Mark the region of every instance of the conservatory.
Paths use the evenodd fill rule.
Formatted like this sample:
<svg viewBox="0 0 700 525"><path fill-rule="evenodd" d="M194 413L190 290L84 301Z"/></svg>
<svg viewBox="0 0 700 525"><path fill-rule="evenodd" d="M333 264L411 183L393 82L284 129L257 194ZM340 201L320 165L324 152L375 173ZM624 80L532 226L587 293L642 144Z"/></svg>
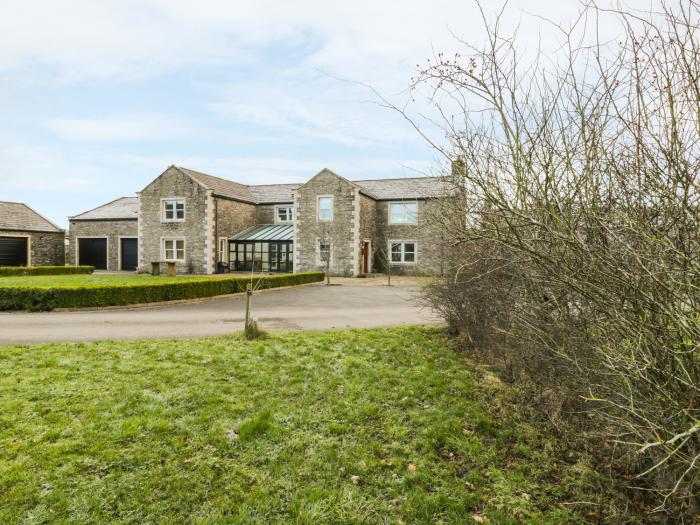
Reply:
<svg viewBox="0 0 700 525"><path fill-rule="evenodd" d="M232 271L287 272L293 272L293 224L268 224L254 226L247 229L229 239L229 266Z"/></svg>

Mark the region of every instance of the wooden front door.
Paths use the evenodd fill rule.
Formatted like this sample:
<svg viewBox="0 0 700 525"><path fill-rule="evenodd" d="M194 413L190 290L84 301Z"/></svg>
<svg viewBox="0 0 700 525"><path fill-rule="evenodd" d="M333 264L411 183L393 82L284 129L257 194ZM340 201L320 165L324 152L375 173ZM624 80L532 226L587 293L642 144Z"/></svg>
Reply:
<svg viewBox="0 0 700 525"><path fill-rule="evenodd" d="M362 246L362 273L370 273L370 249L371 243L368 241L363 241Z"/></svg>

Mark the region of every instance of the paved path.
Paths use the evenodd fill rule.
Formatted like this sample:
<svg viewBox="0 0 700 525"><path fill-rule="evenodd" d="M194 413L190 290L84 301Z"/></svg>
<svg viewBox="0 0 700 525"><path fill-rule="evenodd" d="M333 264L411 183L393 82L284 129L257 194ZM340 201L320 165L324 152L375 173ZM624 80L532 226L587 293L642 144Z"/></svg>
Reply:
<svg viewBox="0 0 700 525"><path fill-rule="evenodd" d="M103 339L178 338L217 335L243 330L245 302L244 295L218 297L196 302L116 310L32 313L0 313L0 344L57 341L85 341ZM322 330L348 328L377 327L440 322L431 312L417 306L415 300L418 290L414 285L388 286L347 283L351 280L343 280L343 284L334 286L312 285L286 289L262 291L253 297L253 316L264 330Z"/></svg>

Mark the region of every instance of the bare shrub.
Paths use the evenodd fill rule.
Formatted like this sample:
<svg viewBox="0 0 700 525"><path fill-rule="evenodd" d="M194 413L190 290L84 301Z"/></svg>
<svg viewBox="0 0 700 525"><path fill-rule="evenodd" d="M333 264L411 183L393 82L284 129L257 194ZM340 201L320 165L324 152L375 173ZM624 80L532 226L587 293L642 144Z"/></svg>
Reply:
<svg viewBox="0 0 700 525"><path fill-rule="evenodd" d="M444 57L440 54L419 72L411 87L415 93L426 87L441 113L450 145L439 150L457 163L448 177L463 199L447 199L430 219L453 242L444 279L427 290L426 299L472 344L484 349L515 377L522 374L546 392L559 392L574 406L585 405L595 429L611 443L609 459L636 475L633 487L646 480L658 496L658 509L681 516L697 514L700 456L700 201L700 41L699 37L700 4L693 0L645 14L585 7L579 21L615 18L624 37L611 47L598 42L586 47L573 37L576 31L562 30L566 59L556 64L523 63L515 36L503 36L499 19L485 24L488 34L486 46L476 47L464 42L465 56ZM451 113L444 100L459 109Z"/></svg>

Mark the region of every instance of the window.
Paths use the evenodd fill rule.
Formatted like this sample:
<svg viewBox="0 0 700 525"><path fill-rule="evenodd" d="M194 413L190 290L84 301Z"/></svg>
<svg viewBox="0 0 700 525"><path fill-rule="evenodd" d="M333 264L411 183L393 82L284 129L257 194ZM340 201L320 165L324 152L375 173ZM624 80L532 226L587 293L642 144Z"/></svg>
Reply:
<svg viewBox="0 0 700 525"><path fill-rule="evenodd" d="M220 238L219 240L219 244L218 261L223 262L227 262L228 251L227 248L227 239L225 238Z"/></svg>
<svg viewBox="0 0 700 525"><path fill-rule="evenodd" d="M277 206L275 209L275 223L283 223L292 222L293 218L293 206Z"/></svg>
<svg viewBox="0 0 700 525"><path fill-rule="evenodd" d="M318 198L318 220L323 221L333 221L333 197L329 196L322 196Z"/></svg>
<svg viewBox="0 0 700 525"><path fill-rule="evenodd" d="M332 256L331 246L331 242L327 240L323 240L319 239L317 248L317 266L325 266L330 263Z"/></svg>
<svg viewBox="0 0 700 525"><path fill-rule="evenodd" d="M163 241L164 261L185 261L185 241L181 239L164 239Z"/></svg>
<svg viewBox="0 0 700 525"><path fill-rule="evenodd" d="M401 264L414 264L416 260L416 245L414 241L390 241L391 262Z"/></svg>
<svg viewBox="0 0 700 525"><path fill-rule="evenodd" d="M417 208L417 202L390 202L389 219L390 224L416 224Z"/></svg>
<svg viewBox="0 0 700 525"><path fill-rule="evenodd" d="M163 222L181 222L185 220L185 199L163 199Z"/></svg>

